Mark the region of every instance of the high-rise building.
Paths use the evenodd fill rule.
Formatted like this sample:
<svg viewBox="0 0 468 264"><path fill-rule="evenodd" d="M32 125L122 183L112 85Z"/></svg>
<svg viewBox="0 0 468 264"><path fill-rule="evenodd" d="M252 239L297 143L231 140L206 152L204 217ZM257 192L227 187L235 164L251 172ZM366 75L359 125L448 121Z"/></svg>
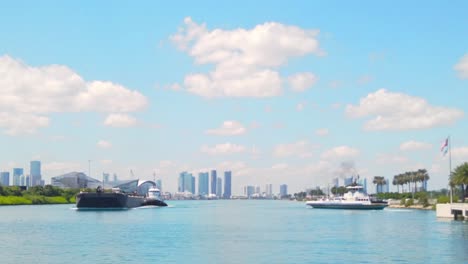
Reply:
<svg viewBox="0 0 468 264"><path fill-rule="evenodd" d="M332 181L332 187L334 187L338 188L339 186L339 178L334 178Z"/></svg>
<svg viewBox="0 0 468 264"><path fill-rule="evenodd" d="M191 173L185 173L184 176L184 187L183 192L188 192L193 193L192 188L192 179L193 177Z"/></svg>
<svg viewBox="0 0 468 264"><path fill-rule="evenodd" d="M104 183L108 183L109 182L110 174L108 173L103 173L103 181Z"/></svg>
<svg viewBox="0 0 468 264"><path fill-rule="evenodd" d="M260 186L256 186L255 189L255 193L260 194L261 192Z"/></svg>
<svg viewBox="0 0 468 264"><path fill-rule="evenodd" d="M255 192L255 187L253 186L244 186L244 196L245 196L250 198Z"/></svg>
<svg viewBox="0 0 468 264"><path fill-rule="evenodd" d="M26 180L26 186L29 187L31 186L31 179L30 175L26 175L25 180L26 178L25 182Z"/></svg>
<svg viewBox="0 0 468 264"><path fill-rule="evenodd" d="M232 176L231 171L225 171L224 174L224 191L223 195L224 199L230 199L230 198L232 194L231 190L232 188L232 182L231 184Z"/></svg>
<svg viewBox="0 0 468 264"><path fill-rule="evenodd" d="M217 197L222 197L222 180L221 178L217 178L217 194L216 192Z"/></svg>
<svg viewBox="0 0 468 264"><path fill-rule="evenodd" d="M208 195L209 193L209 173L207 172L201 172L199 173L198 188L198 194L201 195Z"/></svg>
<svg viewBox="0 0 468 264"><path fill-rule="evenodd" d="M190 173L191 179L191 188L190 192L193 194L197 193L196 192L195 187L195 181L196 183L195 177L191 174Z"/></svg>
<svg viewBox="0 0 468 264"><path fill-rule="evenodd" d="M361 185L363 188L363 192L366 193L367 193L367 179L365 178L360 179L358 181L358 185Z"/></svg>
<svg viewBox="0 0 468 264"><path fill-rule="evenodd" d="M30 164L30 175L32 183L32 186L41 185L42 185L41 182L42 181L41 176L41 162L39 161L31 161Z"/></svg>
<svg viewBox="0 0 468 264"><path fill-rule="evenodd" d="M287 186L286 184L282 184L281 186L280 184L280 197L284 197L288 195Z"/></svg>
<svg viewBox="0 0 468 264"><path fill-rule="evenodd" d="M352 184L353 184L353 178L352 176L348 178L344 178L344 186L348 186Z"/></svg>
<svg viewBox="0 0 468 264"><path fill-rule="evenodd" d="M9 186L10 180L9 182L10 174L9 172L0 172L0 185L7 186Z"/></svg>
<svg viewBox="0 0 468 264"><path fill-rule="evenodd" d="M118 178L116 173L114 173L113 176L113 181L116 182L118 181Z"/></svg>
<svg viewBox="0 0 468 264"><path fill-rule="evenodd" d="M265 195L269 197L271 197L273 193L272 188L272 184L266 184L265 189Z"/></svg>
<svg viewBox="0 0 468 264"><path fill-rule="evenodd" d="M156 182L157 188L160 190L161 194L163 190L162 187L162 180L160 179L159 178Z"/></svg>
<svg viewBox="0 0 468 264"><path fill-rule="evenodd" d="M20 184L20 177L24 174L23 172L23 168L14 168L13 171L13 184L11 185L15 186L19 186Z"/></svg>
<svg viewBox="0 0 468 264"><path fill-rule="evenodd" d="M185 174L188 172L182 172L179 174L178 185L178 192L184 192L185 186L184 182L185 178Z"/></svg>
<svg viewBox="0 0 468 264"><path fill-rule="evenodd" d="M217 193L216 191L217 183L216 185L217 175L216 170L212 170L211 173L211 181L210 185L211 189L211 194L215 194Z"/></svg>

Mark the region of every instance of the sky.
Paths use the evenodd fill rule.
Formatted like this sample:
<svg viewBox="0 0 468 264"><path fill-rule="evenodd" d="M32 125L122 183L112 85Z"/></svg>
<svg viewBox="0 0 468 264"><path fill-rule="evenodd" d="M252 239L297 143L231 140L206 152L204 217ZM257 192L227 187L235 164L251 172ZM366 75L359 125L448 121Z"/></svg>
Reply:
<svg viewBox="0 0 468 264"><path fill-rule="evenodd" d="M119 178L162 179L164 191L176 192L178 174L183 171L197 173L215 169L221 174L226 170L232 170L233 194L242 194L242 186L273 184L273 191L278 193L280 184L288 184L290 193L330 184L333 178L357 175L370 181L377 175L392 180L394 175L423 168L429 171L428 189L446 188L449 171L449 155L441 152L441 144L450 135L452 168L468 160L468 22L467 1L237 1L113 1L10 1L2 4L0 12L0 171L10 171L17 166L29 171L30 160L41 160L43 178L48 184L51 177L74 171L83 171L100 180L102 173L116 173Z"/></svg>

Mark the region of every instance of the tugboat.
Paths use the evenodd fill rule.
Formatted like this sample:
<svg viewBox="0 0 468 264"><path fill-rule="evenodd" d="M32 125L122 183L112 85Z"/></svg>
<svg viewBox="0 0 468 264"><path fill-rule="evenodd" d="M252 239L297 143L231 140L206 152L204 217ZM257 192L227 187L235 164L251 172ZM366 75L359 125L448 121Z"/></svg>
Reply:
<svg viewBox="0 0 468 264"><path fill-rule="evenodd" d="M358 185L356 186L350 186L346 187L348 191L341 197L330 198L317 201L312 201L306 202L306 205L313 208L336 209L344 209L367 210L381 210L388 206L387 202L381 201L372 201L370 197L362 192L363 187Z"/></svg>
<svg viewBox="0 0 468 264"><path fill-rule="evenodd" d="M163 200L161 197L161 193L159 189L154 187L153 187L148 190L148 192L147 196L144 200L142 205L145 206L151 205L154 206L167 206L167 205Z"/></svg>

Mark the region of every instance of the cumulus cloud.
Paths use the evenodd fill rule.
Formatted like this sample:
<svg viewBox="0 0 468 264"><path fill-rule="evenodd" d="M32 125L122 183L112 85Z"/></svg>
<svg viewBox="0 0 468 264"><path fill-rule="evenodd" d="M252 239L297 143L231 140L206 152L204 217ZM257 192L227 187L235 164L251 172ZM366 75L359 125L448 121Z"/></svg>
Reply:
<svg viewBox="0 0 468 264"><path fill-rule="evenodd" d="M38 128L47 126L49 122L48 114L52 113L69 112L121 112L125 113L142 110L148 103L147 98L137 91L133 91L121 85L106 81L87 81L68 67L61 65L31 66L9 56L0 56L0 127L5 128L8 134L34 133Z"/></svg>
<svg viewBox="0 0 468 264"><path fill-rule="evenodd" d="M360 154L358 149L347 146L339 146L334 148L333 148L326 151L322 153L321 157L324 159L328 160L343 159L351 159L356 157Z"/></svg>
<svg viewBox="0 0 468 264"><path fill-rule="evenodd" d="M410 140L412 141L403 142L400 146L400 150L405 151L411 151L424 150L431 149L432 147L432 145L428 143L421 142Z"/></svg>
<svg viewBox="0 0 468 264"><path fill-rule="evenodd" d="M457 147L452 149L451 152L453 158L459 160L464 160L464 161L468 160L468 147Z"/></svg>
<svg viewBox="0 0 468 264"><path fill-rule="evenodd" d="M215 29L210 31L205 24L198 24L188 17L184 19L184 26L180 28L178 32L170 37L172 41L178 48L194 58L197 64L207 64L214 65L214 69L208 73L193 73L186 76L184 80L184 86L190 92L205 97L265 97L276 96L282 93L282 79L277 69L287 62L289 58L304 56L310 54L322 55L325 53L319 49L319 43L317 39L318 30L308 30L273 22L264 23L251 29L240 28L231 30Z"/></svg>
<svg viewBox="0 0 468 264"><path fill-rule="evenodd" d="M103 140L99 140L97 143L97 146L101 148L111 148L112 146L112 144L108 141Z"/></svg>
<svg viewBox="0 0 468 264"><path fill-rule="evenodd" d="M359 105L347 105L345 112L351 118L373 117L373 119L367 121L364 127L367 130L398 130L425 129L434 127L451 125L464 116L463 111L453 108L434 106L430 105L425 99L408 95L407 94L390 92L384 89L371 93L361 99Z"/></svg>
<svg viewBox="0 0 468 264"><path fill-rule="evenodd" d="M236 135L240 135L245 134L247 130L240 122L232 120L228 120L230 121L224 121L220 128L206 130L206 134L225 136Z"/></svg>
<svg viewBox="0 0 468 264"><path fill-rule="evenodd" d="M305 103L298 103L296 106L296 110L298 111L302 111L305 107Z"/></svg>
<svg viewBox="0 0 468 264"><path fill-rule="evenodd" d="M210 147L205 145L201 147L201 152L213 155L222 154L227 154L240 153L245 152L247 148L245 146L233 144L231 143L226 143L222 144L218 144L214 146Z"/></svg>
<svg viewBox="0 0 468 264"><path fill-rule="evenodd" d="M459 78L464 79L468 79L468 54L465 54L460 60L454 67L454 70L458 72L458 74Z"/></svg>
<svg viewBox="0 0 468 264"><path fill-rule="evenodd" d="M304 91L308 89L315 84L318 79L314 74L307 72L303 72L305 73L298 73L289 77L288 76L288 80L290 87L293 91L300 92Z"/></svg>
<svg viewBox="0 0 468 264"><path fill-rule="evenodd" d="M294 156L302 158L308 158L312 156L313 155L312 151L314 147L314 146L307 141L303 140L304 141L293 142L295 143L280 144L275 147L273 151L273 155L279 157L287 157Z"/></svg>
<svg viewBox="0 0 468 264"><path fill-rule="evenodd" d="M137 120L133 117L129 115L125 114L111 114L105 119L104 124L105 126L116 127L129 127L134 126L137 124Z"/></svg>

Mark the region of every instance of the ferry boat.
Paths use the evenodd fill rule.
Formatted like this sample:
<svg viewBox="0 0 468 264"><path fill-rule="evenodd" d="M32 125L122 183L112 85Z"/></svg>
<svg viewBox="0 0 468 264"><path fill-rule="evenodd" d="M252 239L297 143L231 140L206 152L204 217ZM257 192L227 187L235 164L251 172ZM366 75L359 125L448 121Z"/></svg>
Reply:
<svg viewBox="0 0 468 264"><path fill-rule="evenodd" d="M367 210L381 210L388 206L387 202L381 201L374 201L367 195L362 191L363 187L358 185L356 186L350 186L346 187L348 191L341 197L337 197L319 200L317 201L309 201L305 204L313 208L336 209L344 209Z"/></svg>

